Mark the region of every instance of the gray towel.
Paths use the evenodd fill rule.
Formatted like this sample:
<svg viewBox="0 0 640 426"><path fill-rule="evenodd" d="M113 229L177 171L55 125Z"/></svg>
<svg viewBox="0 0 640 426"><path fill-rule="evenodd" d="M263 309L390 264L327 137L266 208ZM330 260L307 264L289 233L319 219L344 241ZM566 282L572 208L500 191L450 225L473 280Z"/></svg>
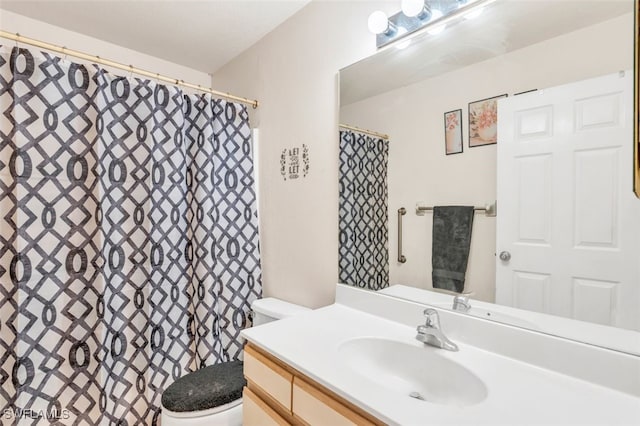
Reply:
<svg viewBox="0 0 640 426"><path fill-rule="evenodd" d="M468 260L474 214L474 206L435 206L433 213L432 262L432 284L434 288L444 289L461 293L464 288L465 276Z"/></svg>

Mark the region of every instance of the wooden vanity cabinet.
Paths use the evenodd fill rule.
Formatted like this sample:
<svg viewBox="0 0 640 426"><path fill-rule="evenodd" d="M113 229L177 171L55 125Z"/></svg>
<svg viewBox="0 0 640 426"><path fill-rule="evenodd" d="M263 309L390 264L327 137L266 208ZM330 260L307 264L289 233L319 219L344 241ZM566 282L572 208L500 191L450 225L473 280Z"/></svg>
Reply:
<svg viewBox="0 0 640 426"><path fill-rule="evenodd" d="M333 426L362 425L385 425L370 415L281 361L248 343L245 348L244 361L244 373L247 383L243 393L243 426L288 425L329 425Z"/></svg>

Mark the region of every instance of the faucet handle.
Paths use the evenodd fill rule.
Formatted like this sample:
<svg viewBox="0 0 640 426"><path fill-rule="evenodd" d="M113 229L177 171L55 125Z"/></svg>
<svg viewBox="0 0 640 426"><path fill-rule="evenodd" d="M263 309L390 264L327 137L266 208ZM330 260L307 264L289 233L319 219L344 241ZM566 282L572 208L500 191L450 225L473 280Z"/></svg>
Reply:
<svg viewBox="0 0 640 426"><path fill-rule="evenodd" d="M439 316L438 311L432 308L426 308L423 313L426 319L426 321L425 326L431 328L440 328L439 323Z"/></svg>
<svg viewBox="0 0 640 426"><path fill-rule="evenodd" d="M458 311L464 312L468 312L471 308L469 301L469 297L472 293L462 293L454 296L452 309Z"/></svg>
<svg viewBox="0 0 640 426"><path fill-rule="evenodd" d="M454 301L457 302L468 303L470 296L471 293L463 293L455 296L454 297Z"/></svg>

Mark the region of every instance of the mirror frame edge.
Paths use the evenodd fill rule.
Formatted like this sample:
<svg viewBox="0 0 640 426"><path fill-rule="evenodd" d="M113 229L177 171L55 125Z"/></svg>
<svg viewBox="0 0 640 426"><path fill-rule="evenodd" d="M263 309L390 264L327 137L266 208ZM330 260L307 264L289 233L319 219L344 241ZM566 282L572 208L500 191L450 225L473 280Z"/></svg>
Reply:
<svg viewBox="0 0 640 426"><path fill-rule="evenodd" d="M640 62L640 0L635 0L634 17L634 82L635 86L634 95L634 191L636 196L640 199Z"/></svg>

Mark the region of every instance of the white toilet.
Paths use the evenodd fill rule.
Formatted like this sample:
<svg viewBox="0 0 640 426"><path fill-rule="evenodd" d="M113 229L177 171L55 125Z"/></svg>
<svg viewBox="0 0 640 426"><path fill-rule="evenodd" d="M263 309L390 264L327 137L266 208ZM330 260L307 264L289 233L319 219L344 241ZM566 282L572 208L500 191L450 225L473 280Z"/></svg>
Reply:
<svg viewBox="0 0 640 426"><path fill-rule="evenodd" d="M242 364L236 361L209 367L189 374L177 380L182 381L196 379L191 388L198 387L197 381L208 380L204 373L215 377L226 376L232 378L221 385L229 387L229 391L234 395L239 395L236 399L204 410L189 409L178 411L173 411L165 407L165 394L170 392L183 402L187 401L188 406L190 391L172 391L172 384L163 395L161 419L161 426L242 426L242 406L241 389L244 382L242 375ZM253 317L253 325L256 326L304 312L309 311L309 308L293 304L274 298L265 298L254 301L252 305ZM202 371L209 369L209 372Z"/></svg>

